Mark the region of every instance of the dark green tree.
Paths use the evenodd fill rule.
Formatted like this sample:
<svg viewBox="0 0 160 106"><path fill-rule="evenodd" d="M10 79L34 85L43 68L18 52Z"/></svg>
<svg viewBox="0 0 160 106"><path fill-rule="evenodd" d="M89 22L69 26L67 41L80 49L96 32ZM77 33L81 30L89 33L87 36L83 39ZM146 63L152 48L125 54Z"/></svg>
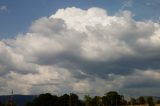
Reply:
<svg viewBox="0 0 160 106"><path fill-rule="evenodd" d="M53 106L55 101L53 100L53 96L49 93L44 94L38 95L40 96L35 99L33 104L37 106Z"/></svg>
<svg viewBox="0 0 160 106"><path fill-rule="evenodd" d="M70 96L69 105L72 106L78 106L79 100L78 96L75 94L71 93Z"/></svg>
<svg viewBox="0 0 160 106"><path fill-rule="evenodd" d="M84 100L85 98L85 106L92 106L92 99L89 95L85 95Z"/></svg>
<svg viewBox="0 0 160 106"><path fill-rule="evenodd" d="M123 96L119 95L116 91L111 91L106 94L107 101L107 105L113 106L122 105L123 103Z"/></svg>
<svg viewBox="0 0 160 106"><path fill-rule="evenodd" d="M146 102L143 96L140 96L138 99L138 103L141 104L145 104Z"/></svg>
<svg viewBox="0 0 160 106"><path fill-rule="evenodd" d="M95 96L92 100L92 106L102 106L102 98L98 96Z"/></svg>
<svg viewBox="0 0 160 106"><path fill-rule="evenodd" d="M27 102L25 106L34 106L36 105L32 102L28 102L28 104Z"/></svg>
<svg viewBox="0 0 160 106"><path fill-rule="evenodd" d="M59 106L69 106L69 104L70 96L67 94L65 94L59 97L59 99L58 104L59 102Z"/></svg>
<svg viewBox="0 0 160 106"><path fill-rule="evenodd" d="M154 102L152 97L148 97L147 100L148 105L151 106L155 106Z"/></svg>
<svg viewBox="0 0 160 106"><path fill-rule="evenodd" d="M136 99L132 98L131 97L130 102L132 106L136 105Z"/></svg>
<svg viewBox="0 0 160 106"><path fill-rule="evenodd" d="M108 97L104 96L102 98L102 104L103 106L107 106L107 98Z"/></svg>

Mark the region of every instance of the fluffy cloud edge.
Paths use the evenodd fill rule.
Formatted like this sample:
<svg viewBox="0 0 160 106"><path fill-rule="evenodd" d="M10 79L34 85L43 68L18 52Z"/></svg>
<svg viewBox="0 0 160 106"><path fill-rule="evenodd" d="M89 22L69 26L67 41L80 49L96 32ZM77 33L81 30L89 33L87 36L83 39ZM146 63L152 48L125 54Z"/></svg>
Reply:
<svg viewBox="0 0 160 106"><path fill-rule="evenodd" d="M122 69L117 75L117 69L126 66L124 65L120 66L115 62L121 60L128 58L132 61L137 58L143 59L149 61L159 56L160 44L159 34L160 32L160 24L150 21L135 21L132 16L132 13L128 11L122 11L113 16L109 16L106 10L99 8L91 8L87 10L83 10L78 8L72 7L73 8L60 9L54 14L49 17L43 17L33 22L30 28L30 31L24 34L18 36L14 39L0 41L0 57L1 81L2 95L4 91L6 93L13 87L20 93L25 94L47 92L52 92L57 89L61 91L85 92L89 93L94 92L98 94L102 94L108 90L117 90L123 92L123 89L134 89L139 86L145 84L148 78L155 83L155 89L160 86L156 84L159 80L159 70L154 69L148 70L148 64L145 70L139 69L135 70L135 66L127 69L131 72L125 76L124 73L127 72ZM103 66L104 68L102 72L98 73L98 71L92 68L98 64L101 64L97 67ZM115 64L110 68L106 68L105 66L109 67L110 63ZM142 80L141 83L137 84L137 79ZM156 64L160 64L156 61L152 61ZM139 90L135 90L136 93Z"/></svg>

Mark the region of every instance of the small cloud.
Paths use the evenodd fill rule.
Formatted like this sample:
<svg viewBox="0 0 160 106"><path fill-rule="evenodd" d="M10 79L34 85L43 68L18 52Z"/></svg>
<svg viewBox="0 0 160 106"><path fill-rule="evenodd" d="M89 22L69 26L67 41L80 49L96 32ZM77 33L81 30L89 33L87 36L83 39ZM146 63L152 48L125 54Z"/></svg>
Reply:
<svg viewBox="0 0 160 106"><path fill-rule="evenodd" d="M133 4L133 1L131 0L128 0L124 1L122 6L121 9L122 10L126 8L131 8Z"/></svg>
<svg viewBox="0 0 160 106"><path fill-rule="evenodd" d="M0 11L6 11L7 10L7 6L3 5L0 6Z"/></svg>
<svg viewBox="0 0 160 106"><path fill-rule="evenodd" d="M149 6L154 5L152 3L148 2L147 1L146 6Z"/></svg>
<svg viewBox="0 0 160 106"><path fill-rule="evenodd" d="M158 1L155 0L154 2L152 1L147 2L145 5L153 9L154 10L159 10L160 1L156 0Z"/></svg>

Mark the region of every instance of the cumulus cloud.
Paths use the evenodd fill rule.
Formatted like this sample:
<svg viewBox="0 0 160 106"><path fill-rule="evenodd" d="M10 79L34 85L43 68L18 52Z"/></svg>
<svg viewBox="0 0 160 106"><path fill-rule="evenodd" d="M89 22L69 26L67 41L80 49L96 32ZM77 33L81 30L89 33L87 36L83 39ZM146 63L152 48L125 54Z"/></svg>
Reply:
<svg viewBox="0 0 160 106"><path fill-rule="evenodd" d="M112 16L108 15L106 10L99 8L92 8L85 10L73 7L72 8L60 9L49 17L43 17L34 21L30 27L28 32L24 34L20 34L14 39L6 39L0 41L0 68L1 82L0 84L1 94L6 94L9 89L15 89L16 93L29 94L36 94L46 92L74 92L102 94L110 90L117 90L123 93L133 94L129 92L131 89L137 92L143 88L147 88L149 89L141 93L142 95L153 89L151 88L157 89L160 87L157 83L159 82L160 56L160 25L149 20L147 21L138 21L134 20L133 13L129 11L121 11ZM158 90L154 90L154 92L158 92ZM146 82L150 79L149 83ZM138 83L137 80L141 80Z"/></svg>

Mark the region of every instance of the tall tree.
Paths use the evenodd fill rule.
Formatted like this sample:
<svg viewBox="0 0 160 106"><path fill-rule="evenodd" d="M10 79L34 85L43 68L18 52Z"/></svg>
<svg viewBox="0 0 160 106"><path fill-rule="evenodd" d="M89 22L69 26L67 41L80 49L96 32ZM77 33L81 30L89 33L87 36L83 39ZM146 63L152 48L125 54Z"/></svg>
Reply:
<svg viewBox="0 0 160 106"><path fill-rule="evenodd" d="M78 96L75 94L71 93L70 95L70 99L69 102L70 106L78 106L79 100Z"/></svg>
<svg viewBox="0 0 160 106"><path fill-rule="evenodd" d="M102 98L98 96L95 96L92 100L92 102L93 106L102 106Z"/></svg>
<svg viewBox="0 0 160 106"><path fill-rule="evenodd" d="M147 100L148 105L151 106L155 106L154 102L152 97L148 97Z"/></svg>
<svg viewBox="0 0 160 106"><path fill-rule="evenodd" d="M102 102L103 106L107 106L107 97L105 96L102 97Z"/></svg>
<svg viewBox="0 0 160 106"><path fill-rule="evenodd" d="M54 102L52 99L53 96L49 93L45 93L47 94L42 94L37 97L34 101L34 104L37 106L51 106L55 103Z"/></svg>
<svg viewBox="0 0 160 106"><path fill-rule="evenodd" d="M85 106L92 106L92 99L89 95L85 95L84 100L85 98Z"/></svg>
<svg viewBox="0 0 160 106"><path fill-rule="evenodd" d="M136 99L135 98L131 98L130 101L130 102L132 106L136 105Z"/></svg>
<svg viewBox="0 0 160 106"><path fill-rule="evenodd" d="M65 94L59 97L59 106L69 106L69 102L70 96L67 94Z"/></svg>
<svg viewBox="0 0 160 106"><path fill-rule="evenodd" d="M123 103L123 96L119 95L116 91L111 91L106 94L107 100L107 105L113 106L122 105Z"/></svg>
<svg viewBox="0 0 160 106"><path fill-rule="evenodd" d="M143 96L140 96L138 99L138 103L141 104L145 104L146 102Z"/></svg>

